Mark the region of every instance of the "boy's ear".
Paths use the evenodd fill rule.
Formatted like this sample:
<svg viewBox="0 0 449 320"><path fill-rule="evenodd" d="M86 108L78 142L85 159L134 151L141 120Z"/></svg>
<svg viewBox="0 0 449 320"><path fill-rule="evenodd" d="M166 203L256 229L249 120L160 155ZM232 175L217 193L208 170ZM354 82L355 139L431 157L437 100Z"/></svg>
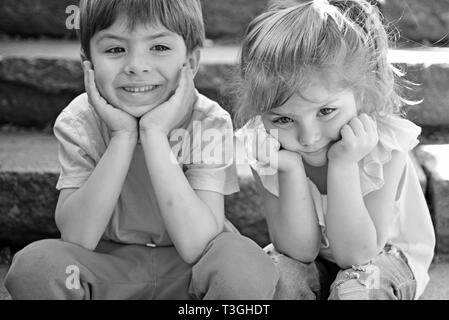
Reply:
<svg viewBox="0 0 449 320"><path fill-rule="evenodd" d="M83 49L80 50L80 55L82 62L87 61L88 59Z"/></svg>
<svg viewBox="0 0 449 320"><path fill-rule="evenodd" d="M191 69L194 76L196 75L199 69L201 53L201 49L197 48L193 50L188 57L187 61Z"/></svg>

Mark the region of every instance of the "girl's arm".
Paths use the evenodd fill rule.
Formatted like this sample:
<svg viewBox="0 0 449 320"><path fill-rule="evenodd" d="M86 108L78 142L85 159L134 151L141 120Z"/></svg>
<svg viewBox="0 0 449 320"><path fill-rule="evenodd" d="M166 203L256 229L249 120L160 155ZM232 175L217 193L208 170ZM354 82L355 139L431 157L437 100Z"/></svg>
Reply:
<svg viewBox="0 0 449 320"><path fill-rule="evenodd" d="M223 230L224 222L224 196L218 193L205 191L194 191L190 185L182 170L176 161L169 159L175 159L169 144L166 133L156 130L141 131L141 137L147 165L162 217L171 239L184 261L190 264L195 263L199 258L209 242Z"/></svg>
<svg viewBox="0 0 449 320"><path fill-rule="evenodd" d="M342 132L342 139L345 150L340 155L337 149L330 151L328 173L328 212L326 216L327 233L336 262L342 268L364 264L379 253L386 242L393 217L395 198L405 165L406 155L398 152L392 152L392 160L384 166L384 172L385 184L383 188L370 194L363 198L361 187L358 161L351 161L351 159L363 158L364 152L359 153L360 157L353 157L353 151L363 149L356 146L364 145L366 150L372 150L371 146L377 143L377 135L372 142L358 144L363 138L361 122L353 120ZM373 132L368 119L362 117L366 132L365 138L369 137ZM340 145L335 148L343 147Z"/></svg>
<svg viewBox="0 0 449 320"><path fill-rule="evenodd" d="M60 193L56 209L55 218L58 228L64 241L75 243L90 250L94 250L102 236L108 224L121 192L123 184L127 174L137 140L137 135L118 134L113 136L106 151L88 179L82 187L78 189L63 189Z"/></svg>
<svg viewBox="0 0 449 320"><path fill-rule="evenodd" d="M257 173L253 169L253 174L262 198L264 213L267 223L271 240L277 250L295 259L304 263L309 263L315 260L319 252L321 240L321 236L320 229L305 174L300 157L297 158L301 164L295 171L284 172L279 171L278 175L279 183L279 197L274 196L263 187L261 180Z"/></svg>

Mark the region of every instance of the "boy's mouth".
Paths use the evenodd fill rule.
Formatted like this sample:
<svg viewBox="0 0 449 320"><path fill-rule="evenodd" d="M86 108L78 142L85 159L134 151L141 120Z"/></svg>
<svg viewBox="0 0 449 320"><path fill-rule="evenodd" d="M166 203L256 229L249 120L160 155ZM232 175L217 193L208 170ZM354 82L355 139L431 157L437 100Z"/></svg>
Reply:
<svg viewBox="0 0 449 320"><path fill-rule="evenodd" d="M156 85L147 85L149 86L135 87L122 87L123 90L130 93L147 93L152 91L158 88L160 86Z"/></svg>

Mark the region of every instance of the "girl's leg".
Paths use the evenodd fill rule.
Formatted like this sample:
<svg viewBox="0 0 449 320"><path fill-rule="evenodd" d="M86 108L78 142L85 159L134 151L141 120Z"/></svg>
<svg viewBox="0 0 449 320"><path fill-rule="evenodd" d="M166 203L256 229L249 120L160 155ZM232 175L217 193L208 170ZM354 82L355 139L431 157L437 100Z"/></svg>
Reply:
<svg viewBox="0 0 449 320"><path fill-rule="evenodd" d="M192 294L198 299L238 300L242 299L253 300L272 299L279 276L273 263L268 255L254 242L248 238L238 234L230 232L224 232L219 235L208 245L199 261L193 266L192 273L192 281L190 287Z"/></svg>
<svg viewBox="0 0 449 320"><path fill-rule="evenodd" d="M279 281L277 285L276 292L274 298L276 300L319 300L327 296L327 289L331 282L328 267L323 259L317 258L316 262L308 263L303 263L280 253L276 251L272 245L271 245L266 248L267 252L273 260L280 275Z"/></svg>
<svg viewBox="0 0 449 320"><path fill-rule="evenodd" d="M383 251L370 263L362 266L340 271L331 287L331 293L328 299L335 300L410 300L414 299L416 288L416 281L412 272L407 262L407 258L400 249L394 246L387 245Z"/></svg>

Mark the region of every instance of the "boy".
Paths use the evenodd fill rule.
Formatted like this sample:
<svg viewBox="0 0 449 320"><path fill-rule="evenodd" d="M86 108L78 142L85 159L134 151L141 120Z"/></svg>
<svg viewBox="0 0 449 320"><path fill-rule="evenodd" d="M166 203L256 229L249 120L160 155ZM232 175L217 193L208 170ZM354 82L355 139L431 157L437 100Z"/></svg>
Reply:
<svg viewBox="0 0 449 320"><path fill-rule="evenodd" d="M232 147L222 141L233 131L229 114L214 102L199 94L194 88L193 77L198 69L204 31L200 0L82 0L80 4L80 35L87 93L76 98L58 117L54 129L60 145L61 174L56 188L61 190L56 210L56 223L61 233L62 240L43 240L32 244L16 254L4 284L15 299L271 299L273 295L278 276L270 259L255 243L225 226L224 195L239 191L232 156ZM203 133L211 129L221 134L211 141L193 138L199 126ZM204 152L211 144L221 160L211 164ZM177 141L169 138L181 131L181 153L172 153Z"/></svg>

